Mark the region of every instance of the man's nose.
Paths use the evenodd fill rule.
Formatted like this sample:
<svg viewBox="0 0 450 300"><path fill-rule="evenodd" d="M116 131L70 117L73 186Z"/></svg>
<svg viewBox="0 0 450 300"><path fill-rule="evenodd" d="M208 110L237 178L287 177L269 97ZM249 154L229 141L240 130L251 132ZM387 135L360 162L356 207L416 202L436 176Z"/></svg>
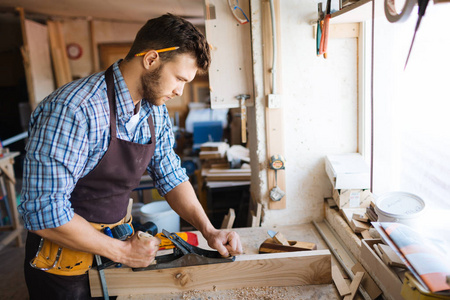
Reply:
<svg viewBox="0 0 450 300"><path fill-rule="evenodd" d="M181 96L183 94L184 84L184 83L180 85L179 85L175 88L174 93L177 96Z"/></svg>

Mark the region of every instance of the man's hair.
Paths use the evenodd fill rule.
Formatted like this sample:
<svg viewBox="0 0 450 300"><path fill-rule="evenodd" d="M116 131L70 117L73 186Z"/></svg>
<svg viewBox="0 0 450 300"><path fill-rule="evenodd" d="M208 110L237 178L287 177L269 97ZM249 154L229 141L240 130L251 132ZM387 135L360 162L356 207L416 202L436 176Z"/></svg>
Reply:
<svg viewBox="0 0 450 300"><path fill-rule="evenodd" d="M195 26L183 18L168 13L157 18L150 19L138 32L131 48L125 59L130 61L136 54L151 50L156 50L171 47L179 47L179 49L160 53L160 57L162 61L168 61L172 59L177 55L187 53L196 58L198 70L205 73L208 69L211 61L210 54L210 49L205 37Z"/></svg>

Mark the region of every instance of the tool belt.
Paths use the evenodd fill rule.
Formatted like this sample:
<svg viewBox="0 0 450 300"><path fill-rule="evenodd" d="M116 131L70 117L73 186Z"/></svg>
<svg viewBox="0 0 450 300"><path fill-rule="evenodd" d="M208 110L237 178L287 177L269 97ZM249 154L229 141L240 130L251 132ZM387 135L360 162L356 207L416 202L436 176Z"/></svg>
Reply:
<svg viewBox="0 0 450 300"><path fill-rule="evenodd" d="M75 250L68 248L62 247L55 243L47 239L41 238L41 240L35 257L30 262L31 267L53 274L58 275L68 276L83 275L92 267L94 254ZM127 223L131 226L132 218L125 222L125 218L114 224L108 224L90 223L96 230L101 231L107 227L112 228Z"/></svg>

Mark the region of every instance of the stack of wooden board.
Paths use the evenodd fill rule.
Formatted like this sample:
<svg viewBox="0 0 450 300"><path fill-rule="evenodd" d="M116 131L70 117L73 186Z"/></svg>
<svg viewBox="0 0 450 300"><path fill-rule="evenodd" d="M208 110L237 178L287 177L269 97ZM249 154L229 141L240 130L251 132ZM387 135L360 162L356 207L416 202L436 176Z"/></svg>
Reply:
<svg viewBox="0 0 450 300"><path fill-rule="evenodd" d="M328 205L339 210L346 221L349 225L353 232L361 234L363 238L371 238L368 231L371 226L371 222L377 221L377 216L374 209L375 205L375 200L372 193L369 190L370 183L369 168L361 155L357 153L348 153L337 155L329 155L326 157L325 170L329 178L332 185L332 198L327 198Z"/></svg>
<svg viewBox="0 0 450 300"><path fill-rule="evenodd" d="M213 164L222 164L227 163L226 152L229 148L229 144L222 142L208 142L201 145L200 150L199 157L202 162L202 167L209 167Z"/></svg>
<svg viewBox="0 0 450 300"><path fill-rule="evenodd" d="M202 175L205 179L207 181L250 181L251 175L251 170L249 169L202 169Z"/></svg>
<svg viewBox="0 0 450 300"><path fill-rule="evenodd" d="M353 232L357 233L361 233L369 230L371 226L368 216L366 214L366 208L343 208L341 210L345 220L346 220Z"/></svg>

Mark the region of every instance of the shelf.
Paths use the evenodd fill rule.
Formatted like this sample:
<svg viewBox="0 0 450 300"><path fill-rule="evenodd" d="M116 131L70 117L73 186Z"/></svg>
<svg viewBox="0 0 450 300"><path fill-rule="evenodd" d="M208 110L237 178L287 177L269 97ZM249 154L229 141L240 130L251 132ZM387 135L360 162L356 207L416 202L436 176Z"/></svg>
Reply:
<svg viewBox="0 0 450 300"><path fill-rule="evenodd" d="M331 14L331 24L363 22L372 19L372 0L361 0L357 2L347 6L340 10L336 12ZM375 0L375 17L385 17L384 10L384 0Z"/></svg>

